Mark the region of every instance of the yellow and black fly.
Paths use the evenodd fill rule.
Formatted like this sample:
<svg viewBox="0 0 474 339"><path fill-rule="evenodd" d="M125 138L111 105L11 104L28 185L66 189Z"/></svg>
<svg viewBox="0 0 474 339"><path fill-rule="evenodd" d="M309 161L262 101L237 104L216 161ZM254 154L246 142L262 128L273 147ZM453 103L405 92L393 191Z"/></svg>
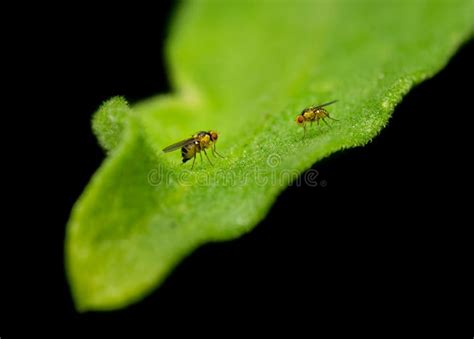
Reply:
<svg viewBox="0 0 474 339"><path fill-rule="evenodd" d="M171 145L163 149L164 153L174 151L181 148L182 162L184 163L192 158L193 161L191 169L193 169L197 153L199 153L202 161L202 155L201 151L203 152L211 165L213 165L209 158L207 154L206 149L210 149L214 156L219 156L223 158L223 156L217 152L216 148L216 144L218 137L218 133L212 130L207 132L203 131L198 132L190 138L181 141Z"/></svg>
<svg viewBox="0 0 474 339"><path fill-rule="evenodd" d="M325 119L327 118L335 121L339 121L330 116L328 111L323 107L325 107L337 102L337 100L335 100L321 105L313 106L304 109L296 118L296 123L300 126L304 128L304 137L306 134L306 126L308 122L312 125L313 122L315 122L319 125L320 120L329 126L329 125Z"/></svg>

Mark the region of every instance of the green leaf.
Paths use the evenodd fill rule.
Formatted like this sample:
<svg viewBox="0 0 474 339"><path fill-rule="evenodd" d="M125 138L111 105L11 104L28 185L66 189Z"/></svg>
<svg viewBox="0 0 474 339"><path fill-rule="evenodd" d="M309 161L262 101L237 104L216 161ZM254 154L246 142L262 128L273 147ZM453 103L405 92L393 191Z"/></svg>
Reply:
<svg viewBox="0 0 474 339"><path fill-rule="evenodd" d="M179 261L203 243L234 238L252 229L265 215L278 194L299 175L317 161L340 149L364 145L386 125L395 106L413 86L439 71L462 43L473 35L474 1L321 1L282 2L258 1L196 1L182 3L173 22L166 48L174 94L156 97L134 105L129 113L122 99L113 99L102 106L94 119L94 130L105 149L114 149L94 176L74 208L68 225L66 244L66 266L76 305L79 310L102 310L120 308L140 299L160 284ZM215 129L221 133L217 147L227 158L213 160L214 166L198 160L192 172L189 163L182 165L179 152L163 154L160 149L197 131ZM332 126L312 126L303 140L303 130L295 124L294 118L304 107L333 100L340 100L327 108L338 121L331 121ZM311 183L310 171L302 177Z"/></svg>

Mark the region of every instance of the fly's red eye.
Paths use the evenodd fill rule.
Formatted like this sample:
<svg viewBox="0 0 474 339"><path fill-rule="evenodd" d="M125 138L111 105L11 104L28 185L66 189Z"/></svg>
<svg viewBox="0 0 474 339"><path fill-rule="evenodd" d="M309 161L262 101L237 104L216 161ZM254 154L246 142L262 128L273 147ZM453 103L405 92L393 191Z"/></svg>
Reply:
<svg viewBox="0 0 474 339"><path fill-rule="evenodd" d="M300 124L304 122L304 120L303 116L299 115L296 120L296 122Z"/></svg>
<svg viewBox="0 0 474 339"><path fill-rule="evenodd" d="M218 134L215 132L211 132L211 137L213 141L217 140L218 138Z"/></svg>

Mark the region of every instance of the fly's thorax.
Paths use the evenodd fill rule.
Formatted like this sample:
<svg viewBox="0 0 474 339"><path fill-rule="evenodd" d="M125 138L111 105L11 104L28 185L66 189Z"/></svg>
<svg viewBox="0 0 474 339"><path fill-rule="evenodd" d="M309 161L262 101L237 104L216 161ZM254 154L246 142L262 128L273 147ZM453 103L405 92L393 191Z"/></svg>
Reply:
<svg viewBox="0 0 474 339"><path fill-rule="evenodd" d="M314 110L312 109L307 109L309 110L305 110L302 115L306 121L311 121L315 120L316 116L316 114Z"/></svg>
<svg viewBox="0 0 474 339"><path fill-rule="evenodd" d="M197 138L201 138L207 135L208 133L204 131L199 131L201 132L198 132L192 137Z"/></svg>
<svg viewBox="0 0 474 339"><path fill-rule="evenodd" d="M200 146L203 149L209 147L212 141L211 142L211 138L209 134L210 133L205 133L204 135L200 136L199 140Z"/></svg>

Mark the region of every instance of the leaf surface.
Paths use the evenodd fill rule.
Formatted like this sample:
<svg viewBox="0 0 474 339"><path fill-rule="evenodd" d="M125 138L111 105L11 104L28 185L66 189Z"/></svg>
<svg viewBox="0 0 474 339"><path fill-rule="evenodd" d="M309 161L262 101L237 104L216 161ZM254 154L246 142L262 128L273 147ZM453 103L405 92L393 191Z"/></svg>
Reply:
<svg viewBox="0 0 474 339"><path fill-rule="evenodd" d="M203 243L234 238L252 229L265 215L280 192L299 175L310 184L319 183L306 170L319 160L338 150L363 145L376 136L387 123L396 105L413 86L439 71L463 42L472 37L474 17L474 1L322 1L228 1L225 5L217 1L189 1L180 5L171 27L166 53L174 93L150 98L129 108L123 99L115 98L104 104L94 117L93 126L101 145L109 151L108 157L92 179L74 208L68 225L66 244L66 266L76 305L79 310L103 310L120 308L140 299L161 283L179 261ZM199 159L191 172L189 162L182 166L179 152L163 154L161 149L198 131L212 129L219 131L218 149L226 159L211 158L215 166ZM337 121L331 121L331 126L312 126L303 140L303 130L295 124L295 117L306 107L335 99L340 101L326 108Z"/></svg>

